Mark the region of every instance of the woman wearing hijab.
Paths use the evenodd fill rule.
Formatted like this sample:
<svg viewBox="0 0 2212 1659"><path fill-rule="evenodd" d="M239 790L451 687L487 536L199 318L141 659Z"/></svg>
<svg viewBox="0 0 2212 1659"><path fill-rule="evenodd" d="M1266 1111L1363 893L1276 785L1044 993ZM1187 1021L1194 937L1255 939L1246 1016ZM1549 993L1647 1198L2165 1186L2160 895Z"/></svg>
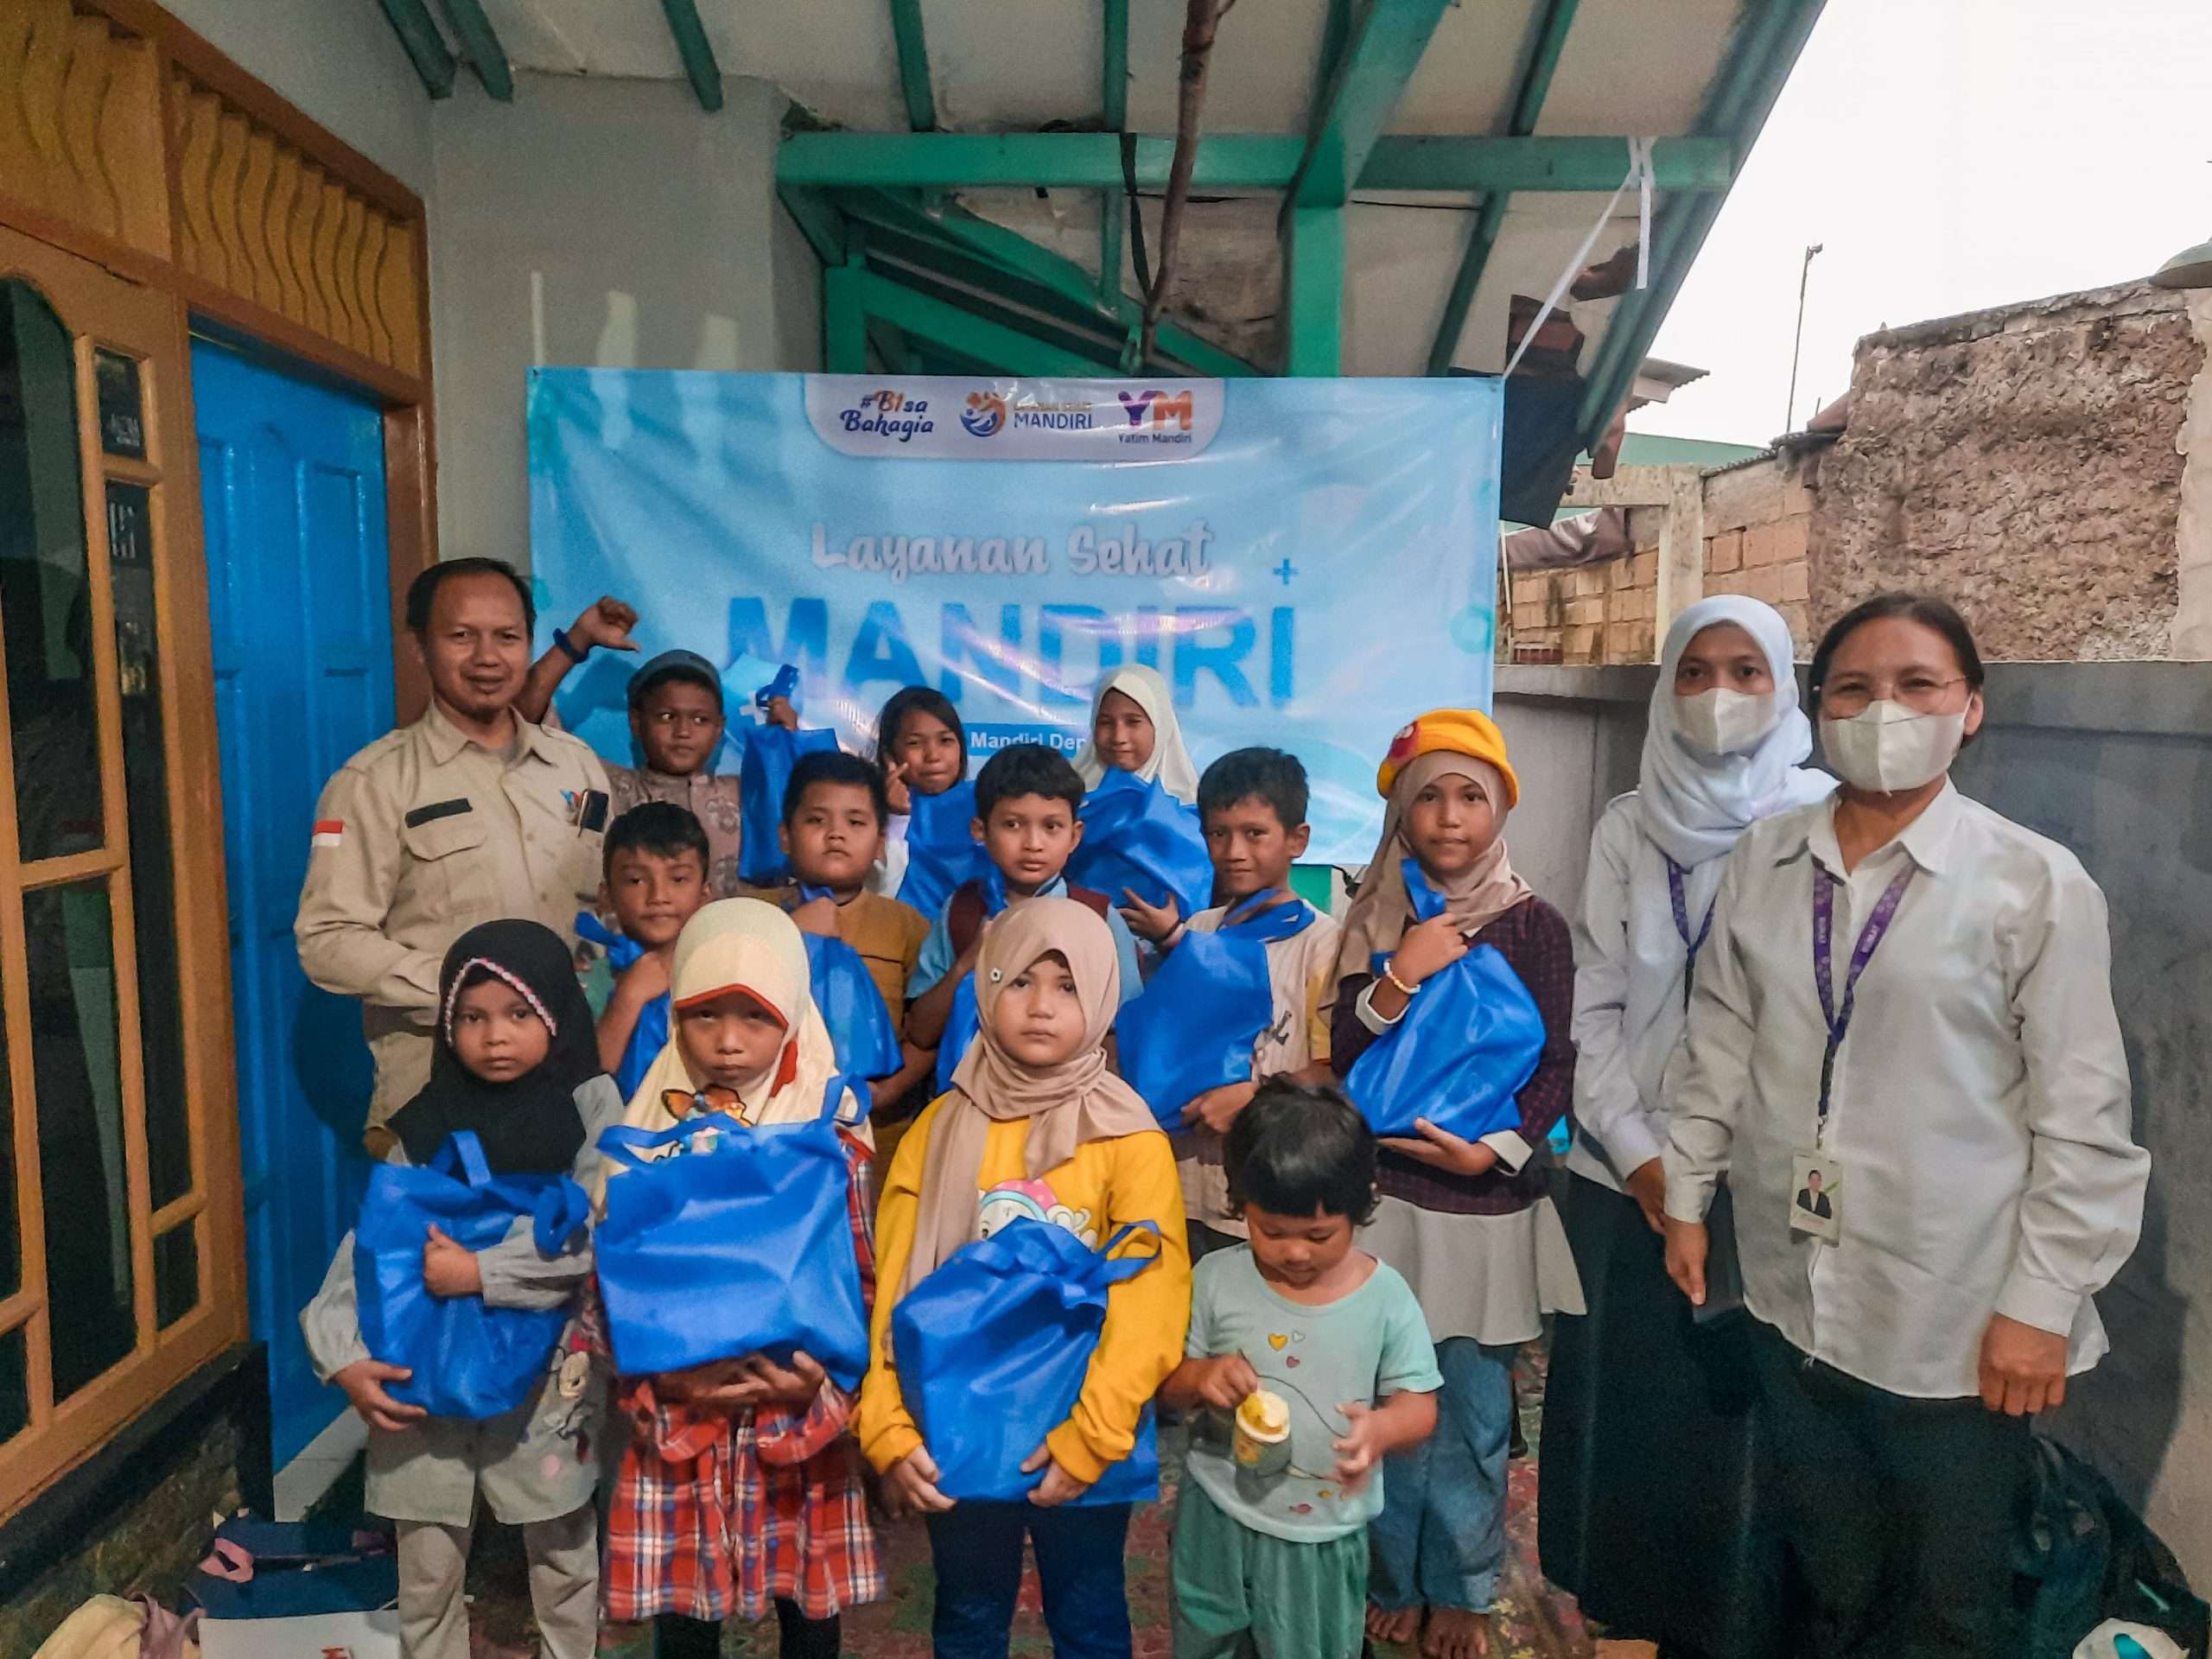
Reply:
<svg viewBox="0 0 2212 1659"><path fill-rule="evenodd" d="M709 1659L721 1651L721 1620L777 1618L781 1659L833 1659L841 1650L840 1613L880 1596L884 1585L855 1444L848 1431L855 1401L801 1353L785 1367L757 1355L671 1375L622 1377L616 1397L632 1433L616 1484L610 1516L607 1571L608 1616L623 1622L653 1618L658 1659ZM678 938L671 967L671 1038L628 1105L632 1127L663 1130L695 1112L727 1112L753 1126L814 1122L836 1087L841 1124L854 1125L861 1108L837 1073L831 1039L812 1001L804 940L783 910L755 899L711 902L694 914ZM843 1128L852 1243L864 1293L873 1286L874 1261L868 1214L869 1149L865 1123Z"/></svg>
<svg viewBox="0 0 2212 1659"><path fill-rule="evenodd" d="M1517 1094L1518 1122L1471 1142L1421 1122L1421 1139L1383 1140L1376 1216L1361 1242L1410 1282L1429 1322L1444 1382L1435 1435L1389 1463L1385 1508L1370 1529L1373 1583L1369 1632L1376 1641L1421 1642L1433 1659L1470 1659L1488 1650L1488 1613L1503 1556L1514 1349L1540 1335L1544 1313L1583 1307L1566 1237L1547 1190L1548 1133L1569 1107L1575 1065L1570 1031L1574 961L1567 922L1512 871L1503 830L1519 791L1501 733L1479 711L1444 709L1426 714L1399 733L1378 772L1377 789L1388 803L1381 840L1346 918L1332 1014L1331 1063L1340 1077L1408 1012L1427 980L1459 961L1476 943L1493 946L1526 988L1545 1030L1535 1071ZM1442 913L1416 923L1409 884L1416 878L1445 900Z"/></svg>
<svg viewBox="0 0 2212 1659"><path fill-rule="evenodd" d="M2131 1141L2129 1068L2110 985L2110 933L2103 894L2071 852L1958 793L1948 772L1984 719L1984 668L1967 624L1941 599L1893 593L1868 600L1836 622L1815 652L1810 677L1822 751L1842 781L1834 798L1757 823L1728 857L1694 991L1681 1074L1670 1088L1664 1205L1669 1272L1695 1305L1707 1300L1708 1208L1724 1174L1732 1193L1753 1370L1773 1444L1764 1487L1793 1588L1786 1651L1811 1659L2009 1659L2029 1649L2015 1579L2015 1538L2034 1483L2030 1417L2056 1406L2108 1346L2094 1298L2126 1261L2139 1235L2149 1160Z"/></svg>
<svg viewBox="0 0 2212 1659"><path fill-rule="evenodd" d="M369 1355L357 1317L353 1235L346 1234L302 1325L318 1376L341 1387L369 1427L365 1507L397 1523L402 1638L408 1659L467 1659L470 1646L463 1583L478 1501L501 1522L523 1527L535 1614L550 1659L588 1659L597 1646L598 1541L594 1498L605 1388L574 1319L548 1357L547 1374L520 1408L487 1421L430 1416L386 1392L410 1373ZM391 1119L393 1164L428 1164L456 1133L474 1134L493 1174L566 1174L582 1183L598 1164L597 1135L620 1119L620 1099L598 1058L594 1021L564 941L535 921L505 919L467 930L450 948L441 968L438 1027L429 1084ZM437 1296L479 1295L488 1307L546 1310L577 1302L592 1266L588 1242L550 1257L540 1254L526 1217L498 1244L474 1253L433 1229L423 1249L423 1282Z"/></svg>
<svg viewBox="0 0 2212 1659"><path fill-rule="evenodd" d="M1089 737L1073 762L1087 789L1096 790L1110 769L1129 772L1143 782L1157 781L1166 793L1188 806L1196 803L1199 778L1185 743L1166 680L1156 670L1138 664L1118 667L1098 683L1092 707Z"/></svg>
<svg viewBox="0 0 2212 1659"><path fill-rule="evenodd" d="M1543 1571L1616 1637L1656 1640L1669 1659L1762 1659L1777 1653L1777 1572L1750 1500L1754 1428L1741 1345L1726 1328L1700 1333L1666 1274L1662 1225L1666 1084L1675 1068L1693 982L1727 853L1756 820L1826 798L1834 781L1802 766L1811 753L1811 729L1799 706L1791 636L1779 613L1752 598L1722 595L1690 606L1668 630L1650 707L1637 790L1612 802L1596 826L1575 948L1575 1136L1563 1210L1589 1312L1556 1325L1545 1398L1540 1541Z"/></svg>
<svg viewBox="0 0 2212 1659"><path fill-rule="evenodd" d="M1111 1466L1133 1454L1145 1408L1182 1357L1191 1287L1179 1176L1173 1152L1144 1101L1109 1068L1103 1047L1119 1000L1118 955L1106 925L1081 903L1040 897L1010 905L983 933L976 971L980 1027L947 1091L924 1111L901 1141L887 1179L879 1218L882 1282L891 1290L874 1305L872 1365L862 1387L861 1440L894 1506L925 1515L937 1570L934 1651L950 1659L1004 1654L1020 1580L1025 1533L1033 1545L1056 1651L1068 1659L1128 1659L1131 1640L1122 1572L1129 1505L1076 1503ZM950 1501L937 1490L938 1467L905 1401L890 1334L895 1302L965 1245L1020 1217L1063 1227L1094 1248L1128 1224L1150 1223L1160 1230L1157 1264L1109 1291L1104 1326L1074 1411L1029 1459L1043 1478L1027 1503Z"/></svg>

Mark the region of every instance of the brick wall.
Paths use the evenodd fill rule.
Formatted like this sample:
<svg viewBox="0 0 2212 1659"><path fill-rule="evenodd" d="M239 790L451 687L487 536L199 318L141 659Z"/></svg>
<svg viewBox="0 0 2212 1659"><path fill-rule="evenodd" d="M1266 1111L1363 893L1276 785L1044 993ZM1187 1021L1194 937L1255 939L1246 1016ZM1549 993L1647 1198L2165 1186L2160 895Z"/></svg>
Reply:
<svg viewBox="0 0 2212 1659"><path fill-rule="evenodd" d="M2190 382L2206 363L2181 294L2136 283L1930 321L1866 337L1856 350L1848 430L1825 459L1812 545L1814 619L1823 623L1883 588L1920 588L1952 598L1974 626L1985 657L2010 659L2104 660L2169 657L2177 601L2177 530L2183 461L2179 445Z"/></svg>
<svg viewBox="0 0 2212 1659"><path fill-rule="evenodd" d="M1756 458L1707 475L1703 484L1706 545L1704 593L1745 594L1774 606L1789 622L1802 658L1809 657L1809 550L1820 454L1796 457L1783 454Z"/></svg>
<svg viewBox="0 0 2212 1659"><path fill-rule="evenodd" d="M1818 454L1805 457L1765 455L1703 476L1705 594L1742 593L1773 604L1789 620L1802 656L1808 656L1810 520L1815 505ZM1513 581L1510 642L1516 657L1579 665L1640 664L1656 661L1658 556L1662 509L1630 509L1627 523L1633 551L1624 557L1574 569L1518 575Z"/></svg>

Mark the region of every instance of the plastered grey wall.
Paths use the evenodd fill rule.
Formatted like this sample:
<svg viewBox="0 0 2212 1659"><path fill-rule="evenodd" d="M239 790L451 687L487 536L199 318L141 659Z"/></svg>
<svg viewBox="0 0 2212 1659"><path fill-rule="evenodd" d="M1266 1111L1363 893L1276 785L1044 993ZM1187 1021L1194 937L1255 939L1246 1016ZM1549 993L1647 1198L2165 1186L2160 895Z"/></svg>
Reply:
<svg viewBox="0 0 2212 1659"><path fill-rule="evenodd" d="M598 79L522 74L512 105L496 105L465 78L434 115L435 186L431 199L434 355L437 403L441 552L447 557L474 553L528 563L525 376L533 365L760 371L818 367L817 267L773 197L773 158L786 97L764 82L729 79L721 111L704 112L684 81Z"/></svg>
<svg viewBox="0 0 2212 1659"><path fill-rule="evenodd" d="M2102 1467L2177 1552L2200 1589L2212 1584L2212 1132L2205 1103L2212 1095L2212 668L2196 664L2015 664L1992 668L1987 727L1954 772L1964 792L2072 849L2101 886L2110 906L2114 985L2133 1076L2134 1135L2153 1158L2142 1245L2100 1301L2113 1350L2096 1372L2077 1382L2051 1427ZM1578 902L1594 808L1633 782L1651 671L1577 671L1501 670L1497 709L1523 790L1510 826L1515 864L1539 891L1567 908Z"/></svg>
<svg viewBox="0 0 2212 1659"><path fill-rule="evenodd" d="M380 7L343 0L163 0L166 9L250 73L419 194L429 194L431 170L431 102Z"/></svg>

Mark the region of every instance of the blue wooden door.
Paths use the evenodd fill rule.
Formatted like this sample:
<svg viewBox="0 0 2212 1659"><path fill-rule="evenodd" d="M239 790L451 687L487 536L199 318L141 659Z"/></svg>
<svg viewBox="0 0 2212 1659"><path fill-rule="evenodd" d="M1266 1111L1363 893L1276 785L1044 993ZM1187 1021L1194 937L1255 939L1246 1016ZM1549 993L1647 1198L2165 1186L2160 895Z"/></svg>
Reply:
<svg viewBox="0 0 2212 1659"><path fill-rule="evenodd" d="M280 1468L343 1409L343 1397L315 1382L296 1324L356 1211L369 1166L359 1143L372 1075L356 1004L311 988L299 966L291 933L320 786L351 753L391 728L394 714L381 416L374 405L261 365L213 341L194 341L193 377L204 501L222 777L251 1330L270 1351L276 1461Z"/></svg>

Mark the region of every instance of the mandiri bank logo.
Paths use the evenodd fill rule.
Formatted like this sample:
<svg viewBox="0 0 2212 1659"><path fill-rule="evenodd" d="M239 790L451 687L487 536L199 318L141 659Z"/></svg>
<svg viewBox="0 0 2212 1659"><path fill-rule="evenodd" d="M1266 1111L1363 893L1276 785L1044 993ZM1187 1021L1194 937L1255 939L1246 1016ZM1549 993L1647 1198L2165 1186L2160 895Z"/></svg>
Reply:
<svg viewBox="0 0 2212 1659"><path fill-rule="evenodd" d="M987 438L995 435L1005 425L1008 415L1005 400L995 392L978 391L967 395L966 407L960 417L962 425L969 435L977 438Z"/></svg>
<svg viewBox="0 0 2212 1659"><path fill-rule="evenodd" d="M1193 391L1186 387L1173 393L1155 389L1136 393L1122 391L1116 393L1131 430L1120 434L1122 443L1192 443L1195 413Z"/></svg>

